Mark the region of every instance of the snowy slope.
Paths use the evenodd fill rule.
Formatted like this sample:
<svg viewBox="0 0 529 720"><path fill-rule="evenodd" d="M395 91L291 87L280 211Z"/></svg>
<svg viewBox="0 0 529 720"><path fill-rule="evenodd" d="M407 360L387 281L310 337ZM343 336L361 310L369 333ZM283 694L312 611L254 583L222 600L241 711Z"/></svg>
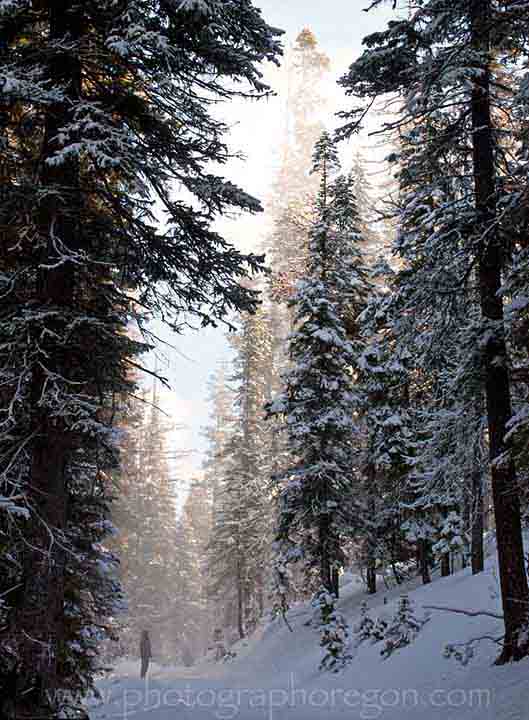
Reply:
<svg viewBox="0 0 529 720"><path fill-rule="evenodd" d="M201 720L241 718L245 720L322 720L329 718L422 720L529 720L529 661L498 668L492 664L498 650L490 640L479 644L474 659L464 667L442 656L444 645L484 635L501 636L501 621L484 615L477 618L435 611L413 644L384 659L380 655L381 644L360 646L349 668L337 675L324 675L317 670L320 657L317 635L305 623L311 617L308 609L301 606L291 611L290 620L294 633L278 620L256 633L231 664L206 664L194 669L154 667L146 684L138 679L138 664L125 663L116 668L115 674L100 684L105 701L91 708L91 720L131 718L138 720L168 720L174 718ZM473 578L468 569L427 586L408 587L418 615L424 615L424 606L433 605L482 610L500 613L495 564L490 560L486 572ZM367 599L373 615L394 613L401 589L387 591L374 598L367 598L358 583L352 582L343 588L342 610L352 625L358 620L361 601Z"/></svg>

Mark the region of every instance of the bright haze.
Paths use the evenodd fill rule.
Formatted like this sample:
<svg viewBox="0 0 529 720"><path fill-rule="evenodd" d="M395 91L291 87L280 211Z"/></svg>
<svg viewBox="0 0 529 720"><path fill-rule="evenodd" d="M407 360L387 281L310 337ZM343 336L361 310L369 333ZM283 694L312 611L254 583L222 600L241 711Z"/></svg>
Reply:
<svg viewBox="0 0 529 720"><path fill-rule="evenodd" d="M208 421L207 381L217 364L231 356L223 328L190 332L177 336L156 324L157 333L177 349L161 346L158 352L160 368L171 384L171 391L163 394L162 406L178 423L186 426L173 435L177 451L186 450L191 452L180 462L176 471L185 488L190 477L200 472L204 442L200 430ZM367 34L383 28L391 9L365 12L369 0L333 0L331 4L317 0L262 0L256 3L268 23L285 31L284 44L287 51L303 28L309 27L317 38L320 47L331 59L328 93L330 106L324 110L323 118L326 123L334 122L333 112L346 105L346 100L336 81L362 49L361 40ZM278 95L257 102L241 101L222 108L222 115L231 126L231 150L242 154L243 160L234 160L225 170L225 176L261 200L265 208L278 159L277 152L282 136L282 111L284 107L284 69L262 67L265 76ZM268 225L265 211L264 215L223 220L219 227L223 234L244 251L260 251Z"/></svg>

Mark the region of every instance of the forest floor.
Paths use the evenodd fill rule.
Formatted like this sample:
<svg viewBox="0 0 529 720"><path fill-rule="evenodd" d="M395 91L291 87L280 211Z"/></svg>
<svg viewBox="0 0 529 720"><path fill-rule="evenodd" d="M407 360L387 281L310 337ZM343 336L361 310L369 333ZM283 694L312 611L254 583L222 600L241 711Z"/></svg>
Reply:
<svg viewBox="0 0 529 720"><path fill-rule="evenodd" d="M485 573L473 577L468 569L421 587L415 580L403 588L381 589L377 596L367 597L363 587L353 578L342 587L341 610L352 626L358 622L362 601L367 600L372 618L383 616L391 620L403 591L409 592L418 619L432 613L413 643L399 650L386 659L381 656L381 643L364 643L354 651L354 658L345 670L336 674L321 673L318 668L321 653L316 632L306 624L313 614L310 608L301 605L291 610L289 617L290 631L283 621L277 620L263 627L238 650L238 656L230 663L207 663L191 668L152 666L147 680L139 680L139 661L123 661L100 683L101 699L92 703L90 709L91 720L233 720L323 720L343 717L364 720L529 720L529 660L502 667L492 664L499 650L491 639L477 643L473 657L465 666L442 655L447 643L461 643L480 636L500 637L502 621L486 614L475 617L447 612L426 610L431 605L494 613L501 613L496 565L493 557L488 559Z"/></svg>

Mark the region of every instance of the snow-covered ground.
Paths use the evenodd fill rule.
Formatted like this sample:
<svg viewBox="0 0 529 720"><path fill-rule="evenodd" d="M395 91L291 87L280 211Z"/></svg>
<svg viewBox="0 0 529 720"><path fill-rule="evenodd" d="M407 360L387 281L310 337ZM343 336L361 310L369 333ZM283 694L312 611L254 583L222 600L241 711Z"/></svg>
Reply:
<svg viewBox="0 0 529 720"><path fill-rule="evenodd" d="M91 720L169 720L173 718L184 720L231 720L236 717L245 720L325 720L329 718L415 720L529 720L529 661L502 667L492 665L499 649L489 640L479 644L474 658L465 667L442 656L446 643L459 642L483 635L501 636L501 621L488 616L473 617L434 611L413 644L384 659L380 655L381 644L361 644L347 669L336 675L322 674L318 669L320 651L316 634L305 622L312 616L308 608L301 606L291 611L289 619L293 633L279 619L264 627L240 650L237 658L229 664L206 664L193 668L165 668L154 665L146 681L139 680L139 663L127 661L119 665L113 674L99 684L104 699L90 708ZM473 578L468 569L424 587L414 582L407 586L418 616L425 615L424 607L432 605L500 613L497 574L493 560L489 560L486 572ZM362 601L367 600L373 616L393 616L402 588L381 591L377 597L368 598L360 584L353 580L343 587L341 609L353 626L358 620Z"/></svg>

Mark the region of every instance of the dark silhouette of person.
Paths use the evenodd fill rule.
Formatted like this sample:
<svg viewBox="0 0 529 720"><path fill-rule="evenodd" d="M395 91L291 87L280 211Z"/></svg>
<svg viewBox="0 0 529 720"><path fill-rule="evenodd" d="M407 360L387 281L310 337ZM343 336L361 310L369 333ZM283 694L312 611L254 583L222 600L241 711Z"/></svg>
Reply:
<svg viewBox="0 0 529 720"><path fill-rule="evenodd" d="M148 669L150 660L152 656L151 644L148 632L144 629L141 634L140 646L141 668L141 679L145 679Z"/></svg>

